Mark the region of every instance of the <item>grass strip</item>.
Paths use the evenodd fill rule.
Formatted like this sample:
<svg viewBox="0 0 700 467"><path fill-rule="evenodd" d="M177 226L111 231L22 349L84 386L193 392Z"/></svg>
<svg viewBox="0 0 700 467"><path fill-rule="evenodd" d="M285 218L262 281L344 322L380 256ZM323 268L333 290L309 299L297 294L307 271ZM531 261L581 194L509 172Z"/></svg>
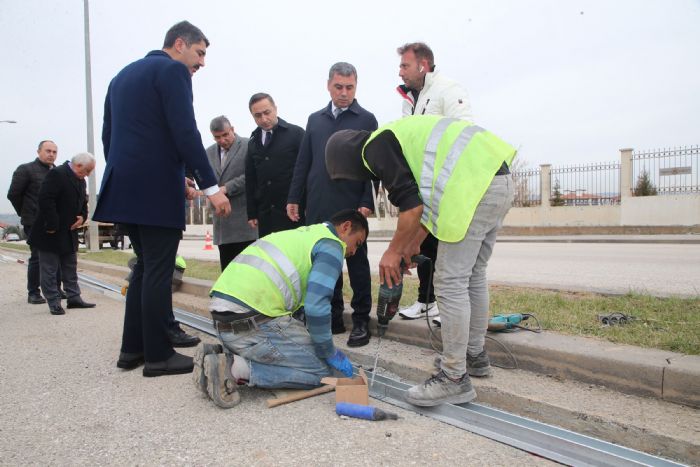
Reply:
<svg viewBox="0 0 700 467"><path fill-rule="evenodd" d="M529 313L536 316L544 329L562 334L603 339L616 343L664 350L693 355L700 355L700 298L662 298L644 294L608 295L503 286L491 286L490 308L492 314L519 313ZM220 274L220 267L218 262L187 259L186 277L215 281ZM80 258L95 261L124 266L133 253L123 251L103 250L99 252L80 253ZM597 315L605 315L616 312L635 317L630 323L620 326L602 326ZM401 306L411 305L417 297L417 277L405 277ZM351 293L348 277L344 275L344 294L346 303L350 303ZM373 300L375 304L379 277L373 275ZM27 249L25 245L3 244L4 247L21 250Z"/></svg>

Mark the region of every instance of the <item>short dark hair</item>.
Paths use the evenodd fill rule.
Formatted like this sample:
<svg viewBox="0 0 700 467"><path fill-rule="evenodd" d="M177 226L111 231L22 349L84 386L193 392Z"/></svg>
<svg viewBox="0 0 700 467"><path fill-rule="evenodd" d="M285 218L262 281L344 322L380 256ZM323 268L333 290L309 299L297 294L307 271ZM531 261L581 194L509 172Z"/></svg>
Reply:
<svg viewBox="0 0 700 467"><path fill-rule="evenodd" d="M38 150L42 150L41 149L44 144L45 143L50 142L55 144L55 142L51 140L41 140L38 146Z"/></svg>
<svg viewBox="0 0 700 467"><path fill-rule="evenodd" d="M351 221L351 232L355 232L361 229L364 230L366 236L369 236L369 228L367 219L357 209L344 209L334 214L330 220L333 225L337 226L347 221Z"/></svg>
<svg viewBox="0 0 700 467"><path fill-rule="evenodd" d="M345 62L338 62L331 66L329 73L329 81L334 78L335 73L345 77L352 76L357 80L357 73L356 69L352 64Z"/></svg>
<svg viewBox="0 0 700 467"><path fill-rule="evenodd" d="M273 106L275 106L275 103L272 97L268 94L263 92L258 92L260 93L253 94L249 100L249 112L252 108L252 105L264 99L268 99Z"/></svg>
<svg viewBox="0 0 700 467"><path fill-rule="evenodd" d="M433 71L435 66L434 63L434 56L432 51L428 45L422 42L416 42L412 43L407 43L402 46L397 48L397 54L402 55L408 51L412 51L415 55L418 60L426 59L428 63L430 70Z"/></svg>
<svg viewBox="0 0 700 467"><path fill-rule="evenodd" d="M210 123L210 132L221 132L226 130L226 126L232 127L231 123L226 116L222 115L214 118Z"/></svg>
<svg viewBox="0 0 700 467"><path fill-rule="evenodd" d="M209 41L200 29L187 21L181 21L170 28L167 32L164 41L163 48L168 48L172 47L177 39L181 38L189 48L194 44L204 41L207 48L210 44Z"/></svg>

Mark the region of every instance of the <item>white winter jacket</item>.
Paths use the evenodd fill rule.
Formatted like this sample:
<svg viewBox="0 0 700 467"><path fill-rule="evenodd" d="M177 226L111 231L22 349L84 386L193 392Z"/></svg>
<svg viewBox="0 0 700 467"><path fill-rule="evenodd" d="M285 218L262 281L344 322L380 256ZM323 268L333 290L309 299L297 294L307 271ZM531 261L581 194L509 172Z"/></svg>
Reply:
<svg viewBox="0 0 700 467"><path fill-rule="evenodd" d="M397 90L403 98L402 116L415 115L438 115L472 121L473 117L467 93L459 84L435 71L425 74L425 85L419 94L417 102L414 104L412 95L405 85L398 86Z"/></svg>

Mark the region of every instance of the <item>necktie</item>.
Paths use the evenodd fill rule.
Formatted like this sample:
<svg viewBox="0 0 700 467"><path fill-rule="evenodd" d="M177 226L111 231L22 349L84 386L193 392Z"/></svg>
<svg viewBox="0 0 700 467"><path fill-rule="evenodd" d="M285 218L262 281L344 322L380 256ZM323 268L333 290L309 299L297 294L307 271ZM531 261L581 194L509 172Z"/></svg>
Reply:
<svg viewBox="0 0 700 467"><path fill-rule="evenodd" d="M333 112L335 118L337 119L339 115L343 112L343 109L336 107Z"/></svg>
<svg viewBox="0 0 700 467"><path fill-rule="evenodd" d="M228 150L221 149L220 156L221 164L222 166L225 162L228 154Z"/></svg>
<svg viewBox="0 0 700 467"><path fill-rule="evenodd" d="M264 131L263 144L263 146L268 146L270 142L272 133L270 132L272 131Z"/></svg>

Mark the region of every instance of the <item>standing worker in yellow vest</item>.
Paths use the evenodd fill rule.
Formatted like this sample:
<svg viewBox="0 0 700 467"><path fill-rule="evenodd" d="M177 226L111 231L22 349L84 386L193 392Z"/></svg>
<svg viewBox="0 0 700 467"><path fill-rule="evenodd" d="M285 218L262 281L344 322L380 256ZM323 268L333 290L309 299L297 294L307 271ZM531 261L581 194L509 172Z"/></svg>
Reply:
<svg viewBox="0 0 700 467"><path fill-rule="evenodd" d="M336 283L341 273L344 258L350 257L365 243L368 233L367 219L356 209L347 209L337 213L327 222L269 234L250 245L230 263L212 287L210 309L222 345L203 344L197 349L194 359L194 383L220 408L231 408L240 401L236 386L242 384L265 388L307 388L319 386L322 378L330 375L333 368L347 376L352 376L352 365L345 355L334 346L331 333L331 301ZM300 311L304 311L305 325L300 319Z"/></svg>
<svg viewBox="0 0 700 467"><path fill-rule="evenodd" d="M326 163L331 179L380 179L389 193L389 200L400 209L396 231L379 264L380 281L392 286L401 282L401 259L410 264L410 257L419 252L421 243L429 232L439 240L435 284L435 291L442 318L443 355L438 373L421 384L408 389L406 398L409 403L422 406L433 406L444 402L465 403L477 397L468 375L488 372L490 365L484 349L484 342L488 318L488 290L486 280L486 267L494 246L498 229L511 205L514 191L509 169L516 152L514 148L486 130L466 121L438 116L409 116L381 127L373 132L345 130L336 133L329 139L326 149Z"/></svg>

